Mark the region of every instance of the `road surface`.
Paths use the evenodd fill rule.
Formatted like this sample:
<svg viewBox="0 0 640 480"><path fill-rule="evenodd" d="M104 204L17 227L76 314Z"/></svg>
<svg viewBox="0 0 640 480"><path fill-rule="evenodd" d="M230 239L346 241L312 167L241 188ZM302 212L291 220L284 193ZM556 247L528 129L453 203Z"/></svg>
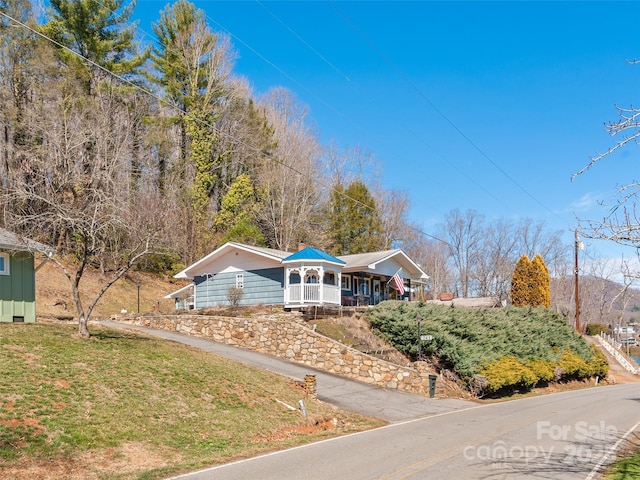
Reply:
<svg viewBox="0 0 640 480"><path fill-rule="evenodd" d="M514 479L595 480L617 451L635 437L640 421L640 383L606 386L470 407L391 425L378 429L320 442L175 477L174 480L317 480L336 479L363 480Z"/></svg>

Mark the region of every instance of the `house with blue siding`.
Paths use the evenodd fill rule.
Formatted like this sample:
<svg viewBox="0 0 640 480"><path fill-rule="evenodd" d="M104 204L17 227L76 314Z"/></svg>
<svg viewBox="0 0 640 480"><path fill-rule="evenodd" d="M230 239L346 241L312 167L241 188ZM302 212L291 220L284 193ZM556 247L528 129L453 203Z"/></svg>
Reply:
<svg viewBox="0 0 640 480"><path fill-rule="evenodd" d="M36 322L36 273L40 267L46 263L53 253L53 249L47 246L29 239L23 238L14 233L0 227L0 322ZM36 268L35 255L43 256L43 259Z"/></svg>
<svg viewBox="0 0 640 480"><path fill-rule="evenodd" d="M248 306L263 305L278 305L293 309L309 306L372 305L391 298L411 300L412 285L419 285L429 278L416 263L400 250L393 250L335 257L319 249L302 245L295 253L243 244L228 242L177 274L174 278L191 280L190 284L166 296L175 300L177 308L192 308L196 310L209 307L231 305L230 289L241 289L240 305ZM400 286L393 280L394 276L400 280Z"/></svg>

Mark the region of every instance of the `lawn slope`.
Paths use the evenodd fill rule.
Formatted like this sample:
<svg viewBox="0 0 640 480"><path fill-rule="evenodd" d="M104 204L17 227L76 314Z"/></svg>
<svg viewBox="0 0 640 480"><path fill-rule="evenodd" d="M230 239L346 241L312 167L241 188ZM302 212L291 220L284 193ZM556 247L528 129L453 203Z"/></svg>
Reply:
<svg viewBox="0 0 640 480"><path fill-rule="evenodd" d="M303 443L328 436L366 429L378 425L378 421L337 411L330 406L306 397L303 390L288 379L185 346L142 335L93 326L90 341L75 337L75 325L45 323L0 325L0 368L3 378L0 387L0 476L4 479L36 479L40 478L87 479L161 478L167 475ZM302 399L308 413L307 418L296 408Z"/></svg>

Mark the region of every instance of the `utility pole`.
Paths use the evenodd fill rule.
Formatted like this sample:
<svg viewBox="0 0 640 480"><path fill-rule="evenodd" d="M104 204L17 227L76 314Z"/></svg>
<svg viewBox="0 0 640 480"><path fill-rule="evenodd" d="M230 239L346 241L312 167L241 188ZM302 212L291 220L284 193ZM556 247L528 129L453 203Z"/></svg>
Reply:
<svg viewBox="0 0 640 480"><path fill-rule="evenodd" d="M140 311L140 293L141 281L137 281L136 283L137 289L137 312L139 315Z"/></svg>
<svg viewBox="0 0 640 480"><path fill-rule="evenodd" d="M583 244L578 238L578 233L575 229L575 268L574 272L575 276L575 321L576 331L581 334L580 317L579 289L579 273L578 254L579 250L583 248Z"/></svg>
<svg viewBox="0 0 640 480"><path fill-rule="evenodd" d="M418 361L422 360L421 359L421 337L422 339L421 332L421 323L422 319L419 315L416 320L417 320L418 332Z"/></svg>

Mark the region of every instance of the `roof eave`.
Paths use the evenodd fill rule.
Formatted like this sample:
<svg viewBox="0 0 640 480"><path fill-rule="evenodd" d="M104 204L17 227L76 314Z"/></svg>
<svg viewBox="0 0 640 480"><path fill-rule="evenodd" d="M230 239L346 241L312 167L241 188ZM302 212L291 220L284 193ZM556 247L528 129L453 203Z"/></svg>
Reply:
<svg viewBox="0 0 640 480"><path fill-rule="evenodd" d="M217 256L222 252L233 248L258 255L279 262L283 259L275 255L271 255L263 251L256 249L254 249L249 246L233 242L227 242L196 262L174 275L174 278L183 279L189 279L194 277L191 274L192 271L197 270L197 267L206 263Z"/></svg>

